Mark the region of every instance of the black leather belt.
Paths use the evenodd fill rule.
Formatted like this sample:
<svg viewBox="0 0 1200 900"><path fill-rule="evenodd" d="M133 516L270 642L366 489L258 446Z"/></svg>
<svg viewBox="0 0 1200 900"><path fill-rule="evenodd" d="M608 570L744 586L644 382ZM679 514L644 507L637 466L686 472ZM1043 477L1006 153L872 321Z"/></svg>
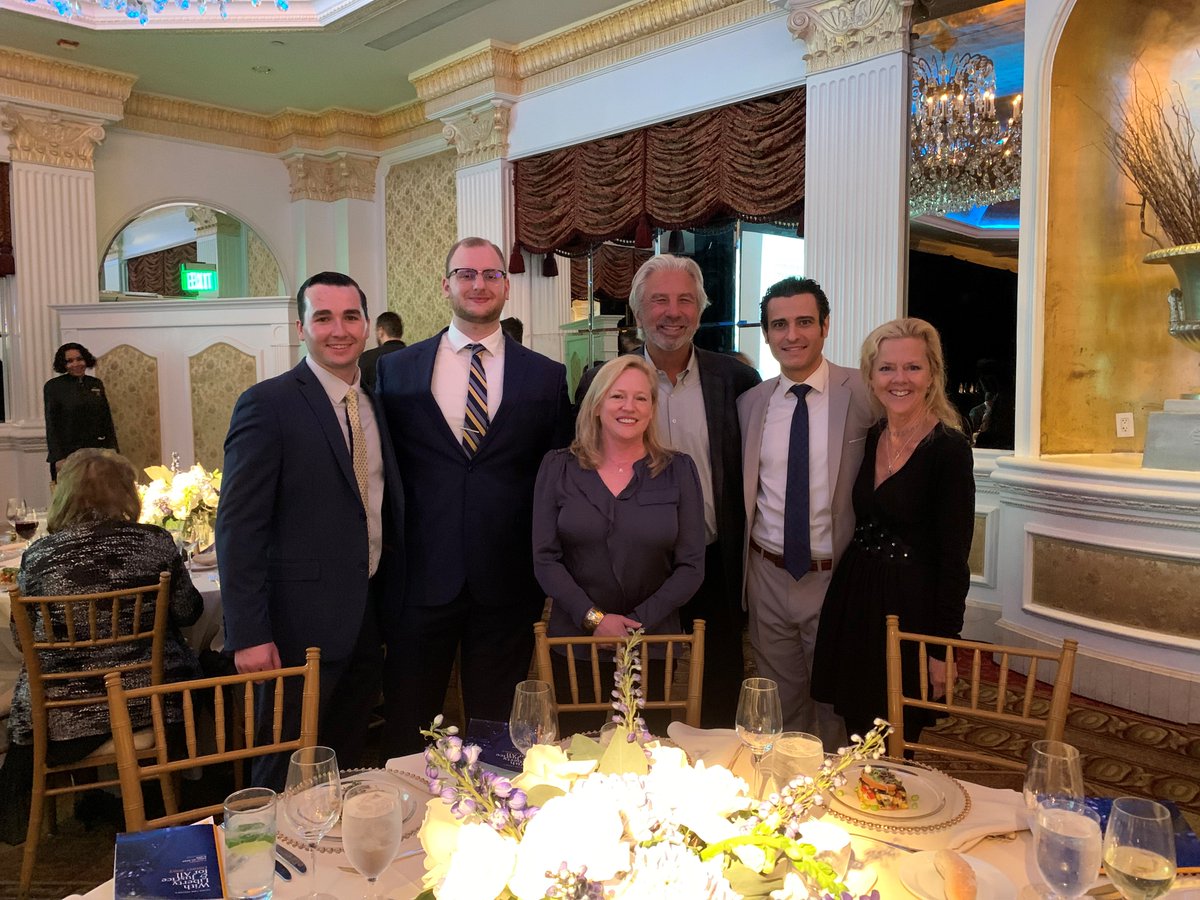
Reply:
<svg viewBox="0 0 1200 900"><path fill-rule="evenodd" d="M782 569L786 569L783 556L761 547L754 539L750 537L749 546L752 551L756 552L769 562ZM832 559L828 558L812 559L809 572L829 571L832 569Z"/></svg>

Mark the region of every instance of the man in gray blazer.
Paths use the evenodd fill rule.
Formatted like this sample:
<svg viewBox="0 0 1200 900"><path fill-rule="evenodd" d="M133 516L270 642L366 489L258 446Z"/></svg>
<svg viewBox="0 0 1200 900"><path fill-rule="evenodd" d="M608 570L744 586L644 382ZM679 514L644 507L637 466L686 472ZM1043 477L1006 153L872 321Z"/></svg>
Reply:
<svg viewBox="0 0 1200 900"><path fill-rule="evenodd" d="M744 602L749 610L749 630L758 672L779 683L785 730L812 732L831 750L846 743L845 727L830 705L813 702L809 687L813 651L822 604L834 567L851 540L854 527L852 489L863 455L866 434L871 422L867 391L858 371L829 363L821 354L829 329L829 302L819 285L811 279L788 278L768 288L761 305L761 328L782 372L742 395L738 401L744 465L743 480L746 517Z"/></svg>

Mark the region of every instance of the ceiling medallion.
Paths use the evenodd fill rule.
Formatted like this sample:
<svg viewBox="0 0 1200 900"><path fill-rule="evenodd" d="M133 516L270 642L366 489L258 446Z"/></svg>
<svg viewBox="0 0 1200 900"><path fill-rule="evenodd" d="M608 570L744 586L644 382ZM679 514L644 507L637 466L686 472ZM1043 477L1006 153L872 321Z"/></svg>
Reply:
<svg viewBox="0 0 1200 900"><path fill-rule="evenodd" d="M942 52L935 61L915 57L912 66L909 185L909 210L912 217L966 210L1020 197L1021 95L1014 97L1011 117L1003 125L996 116L994 64L987 56L963 53L954 57Z"/></svg>
<svg viewBox="0 0 1200 900"><path fill-rule="evenodd" d="M83 10L83 2L93 3L103 9L121 13L143 25L147 23L151 14L161 14L170 5L175 4L181 10L195 9L201 16L208 10L208 0L198 0L194 3L189 0L112 0L46 0L63 18L71 18L81 14ZM228 17L227 5L232 0L216 0L222 20ZM275 6L282 11L286 11L289 5L288 0L274 0ZM258 7L261 0L249 0L253 6ZM26 0L30 3L36 3L40 0Z"/></svg>

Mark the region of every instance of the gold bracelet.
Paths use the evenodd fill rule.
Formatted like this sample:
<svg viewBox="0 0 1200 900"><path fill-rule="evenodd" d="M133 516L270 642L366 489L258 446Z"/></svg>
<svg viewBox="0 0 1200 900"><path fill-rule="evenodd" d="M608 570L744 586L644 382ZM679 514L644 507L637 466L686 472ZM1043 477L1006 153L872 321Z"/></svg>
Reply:
<svg viewBox="0 0 1200 900"><path fill-rule="evenodd" d="M585 615L583 621L583 628L590 633L594 633L605 615L604 612L593 606Z"/></svg>

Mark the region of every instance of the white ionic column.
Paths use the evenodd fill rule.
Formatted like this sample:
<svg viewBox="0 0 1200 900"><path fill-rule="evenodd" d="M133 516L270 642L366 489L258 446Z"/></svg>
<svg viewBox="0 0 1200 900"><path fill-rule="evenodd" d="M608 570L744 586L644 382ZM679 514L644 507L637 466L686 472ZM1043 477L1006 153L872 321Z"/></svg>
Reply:
<svg viewBox="0 0 1200 900"><path fill-rule="evenodd" d="M10 409L6 410L9 422L40 422L42 418L42 385L52 374L51 361L59 342L58 320L50 304L78 304L98 301L99 277L92 156L95 145L105 136L100 122L11 104L0 106L0 129L8 133L12 165L12 224L16 272L6 317L10 330L11 361L6 361L5 378L11 378Z"/></svg>
<svg viewBox="0 0 1200 900"><path fill-rule="evenodd" d="M908 45L911 0L773 0L789 9L788 28L806 45L807 93L805 219L806 273L820 282L830 300L833 321L825 355L839 364L856 366L863 338L877 325L903 314L906 304L908 218L907 213L907 114L910 92L910 63Z"/></svg>

